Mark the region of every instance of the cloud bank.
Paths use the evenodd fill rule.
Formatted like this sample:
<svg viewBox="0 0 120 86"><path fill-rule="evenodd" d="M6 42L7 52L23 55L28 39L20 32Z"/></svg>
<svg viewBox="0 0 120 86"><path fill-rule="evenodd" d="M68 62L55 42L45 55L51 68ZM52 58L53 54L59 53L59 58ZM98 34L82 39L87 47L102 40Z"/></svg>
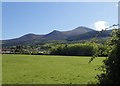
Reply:
<svg viewBox="0 0 120 86"><path fill-rule="evenodd" d="M105 30L105 29L109 27L108 24L108 22L104 21L98 21L94 23L94 26L97 31Z"/></svg>

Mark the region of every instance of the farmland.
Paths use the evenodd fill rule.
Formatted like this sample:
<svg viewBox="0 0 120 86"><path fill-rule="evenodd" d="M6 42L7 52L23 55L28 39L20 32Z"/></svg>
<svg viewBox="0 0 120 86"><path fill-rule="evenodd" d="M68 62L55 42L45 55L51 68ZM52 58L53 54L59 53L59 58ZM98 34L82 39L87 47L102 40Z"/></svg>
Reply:
<svg viewBox="0 0 120 86"><path fill-rule="evenodd" d="M38 55L21 55L7 54L3 54L2 57L2 68L3 66L2 72L3 84L71 84L69 83L76 84L86 84L90 81L94 81L95 79L95 75L100 73L100 71L94 69L98 68L98 66L102 65L103 57L96 58L93 62L89 64L88 61L89 61L91 57L79 56L62 56Z"/></svg>

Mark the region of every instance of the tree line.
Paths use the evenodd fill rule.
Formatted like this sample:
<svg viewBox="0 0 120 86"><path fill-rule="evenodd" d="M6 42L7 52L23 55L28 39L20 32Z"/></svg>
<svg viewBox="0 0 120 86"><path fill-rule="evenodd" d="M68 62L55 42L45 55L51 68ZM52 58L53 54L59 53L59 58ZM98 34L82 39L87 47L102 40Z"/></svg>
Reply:
<svg viewBox="0 0 120 86"><path fill-rule="evenodd" d="M37 55L35 54L39 55L43 54L48 55L61 55L76 56L90 56L94 55L94 54L99 52L99 56L106 56L108 52L109 47L110 48L109 46L105 44L97 43L97 44L93 42L87 42L83 43L55 43L57 44L53 43L49 44L49 43L43 45L31 46L22 46L20 45L16 46L12 46L8 48L10 49L12 54L32 54Z"/></svg>
<svg viewBox="0 0 120 86"><path fill-rule="evenodd" d="M54 46L50 49L50 53L48 54L55 55L63 55L78 56L93 56L94 54L99 52L99 56L107 56L108 51L109 47L107 45L99 44L92 43L86 42L88 43L82 43L68 44L59 44L55 46Z"/></svg>

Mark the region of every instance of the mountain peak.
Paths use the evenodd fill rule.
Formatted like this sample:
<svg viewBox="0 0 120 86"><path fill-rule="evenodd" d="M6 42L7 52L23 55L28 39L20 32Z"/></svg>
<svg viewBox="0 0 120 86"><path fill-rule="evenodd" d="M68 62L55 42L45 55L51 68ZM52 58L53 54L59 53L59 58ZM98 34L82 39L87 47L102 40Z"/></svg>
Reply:
<svg viewBox="0 0 120 86"><path fill-rule="evenodd" d="M30 36L35 35L37 34L29 33L22 36Z"/></svg>
<svg viewBox="0 0 120 86"><path fill-rule="evenodd" d="M54 30L51 32L60 32L58 30Z"/></svg>
<svg viewBox="0 0 120 86"><path fill-rule="evenodd" d="M89 27L81 26L76 27L79 28L87 28Z"/></svg>
<svg viewBox="0 0 120 86"><path fill-rule="evenodd" d="M56 35L61 33L61 32L57 30L53 30L53 31L45 35L47 36Z"/></svg>
<svg viewBox="0 0 120 86"><path fill-rule="evenodd" d="M84 34L88 32L94 31L94 30L84 26L80 26L74 29L69 31L65 31L64 34L72 36L82 34Z"/></svg>
<svg viewBox="0 0 120 86"><path fill-rule="evenodd" d="M22 36L22 38L26 37L30 37L37 36L37 35L32 33L28 33L28 34Z"/></svg>
<svg viewBox="0 0 120 86"><path fill-rule="evenodd" d="M83 26L80 26L74 29L72 30L89 30L93 31L93 29Z"/></svg>
<svg viewBox="0 0 120 86"><path fill-rule="evenodd" d="M29 34L24 35L21 37L19 38L23 40L28 40L39 39L44 36L42 35L38 35L31 33L27 33Z"/></svg>
<svg viewBox="0 0 120 86"><path fill-rule="evenodd" d="M62 32L57 30L53 30L53 31L45 35L44 37L51 40L64 40L66 37Z"/></svg>
<svg viewBox="0 0 120 86"><path fill-rule="evenodd" d="M53 33L51 34L55 33L53 34L60 33L60 31L56 30L54 30L50 33L49 34Z"/></svg>

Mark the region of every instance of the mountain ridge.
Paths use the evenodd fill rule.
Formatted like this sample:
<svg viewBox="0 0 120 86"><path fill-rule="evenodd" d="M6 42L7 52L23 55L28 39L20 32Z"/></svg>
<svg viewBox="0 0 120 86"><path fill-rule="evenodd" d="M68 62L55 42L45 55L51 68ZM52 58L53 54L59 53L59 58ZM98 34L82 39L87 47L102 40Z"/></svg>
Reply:
<svg viewBox="0 0 120 86"><path fill-rule="evenodd" d="M41 35L31 33L23 35L23 36L16 38L7 40L3 40L3 46L6 45L15 45L27 43L33 42L33 43L35 42L40 43L38 42L43 42L43 41L45 42L55 40L60 40L58 41L62 40L71 41L86 40L94 37L95 33L96 35L98 31L92 29L84 26L80 26L78 27L77 27L74 29L67 31L62 31L54 30L51 32L47 34ZM106 31L106 34L108 34L107 36L104 34L99 37L106 37L110 36L110 32L112 31L108 32L110 31Z"/></svg>

